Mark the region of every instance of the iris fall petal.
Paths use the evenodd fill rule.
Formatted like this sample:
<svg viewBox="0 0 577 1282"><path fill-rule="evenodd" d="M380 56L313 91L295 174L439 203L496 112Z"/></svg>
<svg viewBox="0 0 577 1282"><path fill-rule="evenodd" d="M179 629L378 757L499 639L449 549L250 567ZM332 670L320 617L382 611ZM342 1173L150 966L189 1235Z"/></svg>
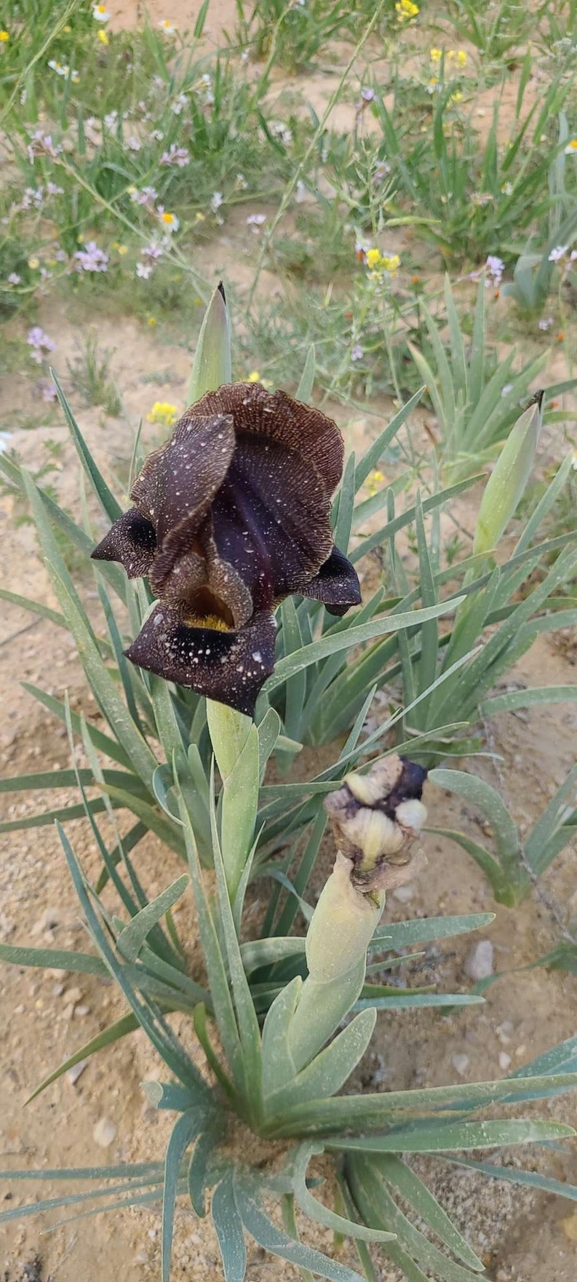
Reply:
<svg viewBox="0 0 577 1282"><path fill-rule="evenodd" d="M92 552L92 559L120 562L130 578L141 577L149 573L157 550L157 541L154 527L149 520L142 516L137 507L132 507L115 521L105 537Z"/></svg>
<svg viewBox="0 0 577 1282"><path fill-rule="evenodd" d="M334 615L343 616L351 606L358 605L361 600L361 591L357 574L352 564L335 545L317 574L308 583L300 595L323 602L328 612Z"/></svg>
<svg viewBox="0 0 577 1282"><path fill-rule="evenodd" d="M188 626L177 608L161 603L154 609L135 640L126 652L127 657L135 664L182 686L191 687L196 691L250 716L254 714L255 703L262 684L273 671L276 628L274 616L265 613L257 614L249 624L236 631L225 631L210 627Z"/></svg>

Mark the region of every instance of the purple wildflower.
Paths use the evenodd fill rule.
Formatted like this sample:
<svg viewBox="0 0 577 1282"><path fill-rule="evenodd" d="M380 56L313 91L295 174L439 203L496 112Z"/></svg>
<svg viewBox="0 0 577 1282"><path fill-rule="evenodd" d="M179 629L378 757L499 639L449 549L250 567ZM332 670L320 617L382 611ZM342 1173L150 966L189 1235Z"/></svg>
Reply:
<svg viewBox="0 0 577 1282"><path fill-rule="evenodd" d="M53 159L57 159L62 150L61 144L53 144L51 135L45 133L44 129L41 127L35 130L27 147L27 151L30 163L33 164L37 156L49 156Z"/></svg>
<svg viewBox="0 0 577 1282"><path fill-rule="evenodd" d="M37 382L36 386L41 394L43 401L47 403L53 403L57 398L57 392L55 387L51 380L47 378L40 378Z"/></svg>
<svg viewBox="0 0 577 1282"><path fill-rule="evenodd" d="M497 255L489 255L486 260L485 267L487 275L486 286L493 285L496 289L500 285L505 267L504 263Z"/></svg>
<svg viewBox="0 0 577 1282"><path fill-rule="evenodd" d="M41 364L45 357L56 348L56 343L44 332L40 326L35 326L29 330L27 337L27 342L32 349L30 353L31 357L36 363Z"/></svg>
<svg viewBox="0 0 577 1282"><path fill-rule="evenodd" d="M362 346L357 342L353 347L351 354L351 361L356 362L362 359L364 352Z"/></svg>
<svg viewBox="0 0 577 1282"><path fill-rule="evenodd" d="M86 248L75 252L74 257L76 261L78 271L93 272L106 272L108 266L109 258L107 254L99 248L95 242L92 241L87 243Z"/></svg>
<svg viewBox="0 0 577 1282"><path fill-rule="evenodd" d="M189 162L189 153L187 149L183 147L177 147L175 143L171 143L169 150L164 152L160 159L160 165L175 166L182 168L186 166Z"/></svg>
<svg viewBox="0 0 577 1282"><path fill-rule="evenodd" d="M131 194L131 200L135 203L139 205L145 206L149 209L153 207L158 195L157 190L151 186L144 186L141 190L135 189Z"/></svg>

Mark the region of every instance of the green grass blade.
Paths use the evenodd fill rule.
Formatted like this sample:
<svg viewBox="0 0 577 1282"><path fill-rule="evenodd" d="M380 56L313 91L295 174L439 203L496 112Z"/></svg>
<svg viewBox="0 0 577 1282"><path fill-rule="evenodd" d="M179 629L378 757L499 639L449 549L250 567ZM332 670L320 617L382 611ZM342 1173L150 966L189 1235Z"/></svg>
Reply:
<svg viewBox="0 0 577 1282"><path fill-rule="evenodd" d="M414 1209L419 1219L424 1220L450 1251L476 1272L484 1272L483 1264L424 1183L407 1164L394 1155L382 1155L378 1161L378 1167L381 1175L395 1192Z"/></svg>
<svg viewBox="0 0 577 1282"><path fill-rule="evenodd" d="M308 1166L313 1155L323 1152L323 1145L304 1141L297 1149L293 1162L295 1200L305 1214L313 1220L336 1233L368 1242L372 1241L379 1242L394 1240L395 1235L383 1230L371 1228L342 1216L327 1208L312 1195L307 1187L306 1179Z"/></svg>
<svg viewBox="0 0 577 1282"><path fill-rule="evenodd" d="M50 371L74 444L82 465L108 519L113 523L122 513L122 508L104 480L83 438L55 372L52 368Z"/></svg>
<svg viewBox="0 0 577 1282"><path fill-rule="evenodd" d="M161 1254L161 1270L162 1282L170 1282L170 1273L175 1208L181 1164L187 1149L200 1132L206 1122L207 1110L201 1107L194 1107L181 1114L174 1126L168 1144L165 1162L162 1217Z"/></svg>
<svg viewBox="0 0 577 1282"><path fill-rule="evenodd" d="M70 1056L56 1069L43 1079L28 1098L27 1104L34 1099L50 1085L78 1063L96 1053L107 1046L111 1045L130 1033L137 1030L139 1026L139 1022L135 1014L130 1013L119 1018L91 1039Z"/></svg>
<svg viewBox="0 0 577 1282"><path fill-rule="evenodd" d="M247 1256L243 1230L243 1225L235 1200L232 1170L229 1169L224 1178L215 1188L212 1199L211 1211L222 1259L225 1282L244 1282L247 1264Z"/></svg>
<svg viewBox="0 0 577 1282"><path fill-rule="evenodd" d="M257 1185L235 1174L234 1183L236 1203L243 1222L247 1231L256 1242L266 1250L286 1260L301 1268L309 1269L316 1275L334 1282L365 1282L358 1273L336 1261L330 1259L317 1250L296 1241L270 1219L260 1198Z"/></svg>
<svg viewBox="0 0 577 1282"><path fill-rule="evenodd" d="M61 949L41 948L34 948L18 945L10 945L0 942L0 960L16 965L43 969L61 969L78 973L97 975L101 977L109 975L107 968L100 958L84 953Z"/></svg>
<svg viewBox="0 0 577 1282"><path fill-rule="evenodd" d="M413 944L452 937L486 927L494 921L495 913L480 913L411 920L398 923L391 923L375 932L370 947L385 947L396 951Z"/></svg>
<svg viewBox="0 0 577 1282"><path fill-rule="evenodd" d="M567 686L555 686L535 687L511 691L484 699L479 706L479 710L482 716L489 716L504 712L508 712L537 705L570 702L577 700L577 686L572 684Z"/></svg>
<svg viewBox="0 0 577 1282"><path fill-rule="evenodd" d="M370 551L381 544L386 539L391 539L400 529L413 522L416 516L416 506L411 506L379 530L365 538L350 554L351 563L355 563ZM430 496L423 500L423 513L427 513L468 489L478 481L484 479L483 474L479 473L454 484Z"/></svg>
<svg viewBox="0 0 577 1282"><path fill-rule="evenodd" d="M356 464L355 473L355 482L357 493L370 473L377 465L385 451L394 439L403 424L418 404L422 398L424 387L421 387L397 413L389 425L378 435L376 439Z"/></svg>
<svg viewBox="0 0 577 1282"><path fill-rule="evenodd" d="M418 610L398 615L390 614L383 618L332 635L328 634L320 640L304 647L278 663L273 674L268 680L264 688L269 693L281 685L297 672L308 666L342 650L370 641L386 633L397 632L407 627L419 627L428 620L437 618L457 608L463 598L454 598L449 602L442 602L428 609Z"/></svg>
<svg viewBox="0 0 577 1282"><path fill-rule="evenodd" d="M128 961L135 962L147 937L165 914L183 894L188 884L188 875L183 875L164 891L142 908L121 931L117 938L117 949Z"/></svg>

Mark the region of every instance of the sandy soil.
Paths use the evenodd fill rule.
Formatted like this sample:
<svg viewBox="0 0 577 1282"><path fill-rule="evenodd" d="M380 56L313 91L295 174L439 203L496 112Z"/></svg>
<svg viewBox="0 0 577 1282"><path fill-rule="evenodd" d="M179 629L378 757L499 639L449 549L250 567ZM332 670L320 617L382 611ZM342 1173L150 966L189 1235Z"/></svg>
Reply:
<svg viewBox="0 0 577 1282"><path fill-rule="evenodd" d="M75 1083L66 1076L25 1108L25 1099L47 1072L124 1010L112 986L89 978L3 967L0 991L0 1025L5 1031L2 1061L3 1107L0 1117L0 1164L48 1167L163 1157L168 1123L147 1105L139 1083L161 1071L143 1036L138 1033L92 1059ZM520 1065L575 1031L575 980L566 974L537 969L514 975L490 988L484 1008L447 1015L407 1012L379 1018L377 1034L357 1076L357 1088L386 1089L446 1083L458 1077L455 1056L465 1080L487 1080ZM577 1217L567 1202L515 1190L438 1163L432 1170L432 1185L483 1257L494 1282L573 1282L577 1263ZM546 953L559 938L560 924L577 912L575 850L564 851L536 894L516 913L495 905L480 871L458 848L431 836L424 840L429 868L401 899L393 896L387 909L389 919L495 909L496 919L484 936L493 942L498 970L521 966ZM95 716L74 647L66 633L9 605L0 616L0 765L7 775L68 764L64 732L19 685L20 680L32 681ZM156 1213L140 1211L70 1223L45 1236L48 1226L69 1214L66 1210L9 1224L0 1237L0 1258L6 1282L22 1282L24 1265L38 1259L37 1282L151 1281L159 1277L159 1221ZM169 337L129 319L95 320L100 344L117 349L112 365L124 401L123 417L114 421L76 404L82 428L105 473L125 469L135 424L157 398L183 405L191 355ZM83 948L84 931L56 835L49 827L0 836L0 937L9 942ZM522 828L529 827L575 759L575 704L495 718L487 746L499 758L479 760L474 768L499 787ZM11 500L0 499L0 578L9 589L54 604L30 525L14 526ZM221 1277L213 1229L182 1206L177 1221L173 1278L213 1282ZM12 443L32 468L42 461L45 436L64 445L57 485L61 500L78 511L78 464L60 418L32 431L16 430ZM463 965L473 940L466 938L427 947L423 961L400 972L407 982L437 982L442 992L468 987ZM529 685L574 683L576 650L543 637L510 676ZM156 893L181 871L177 858L149 837L139 849L139 869L149 893ZM38 320L57 341L58 368L74 355L77 319L49 300L39 308ZM428 788L431 823L478 832L478 819L457 801ZM4 412L12 406L19 419L38 409L27 370L0 381ZM274 1282L297 1277L297 1272L250 1246L250 1282ZM192 24L199 7L175 0L170 7L152 0L148 8L153 21L168 17L182 28ZM47 794L2 796L1 814L7 818L48 808ZM97 866L95 851L84 821L69 824L68 834L88 873ZM205 37L217 43L234 20L234 0L218 0ZM4 1209L40 1199L44 1188L14 1183L3 1189ZM577 1101L567 1096L538 1110L577 1125ZM550 1172L577 1183L576 1158L552 1154ZM142 7L111 0L109 7L115 24L132 24ZM342 426L359 441L376 430L375 419ZM192 944L196 934L189 901L179 909L181 924ZM328 843L315 878L317 892L331 864ZM112 1140L104 1150L93 1133L107 1118ZM470 529L474 510L463 503L458 516ZM545 446L551 460L563 451L552 435ZM311 89L325 98L330 91L317 76ZM394 1282L395 1270L382 1266L382 1282ZM59 805L77 800L72 792L58 794ZM224 259L230 249L230 231L220 245ZM315 1240L330 1251L330 1234ZM81 584L90 604L90 582ZM340 1258L355 1263L345 1248Z"/></svg>

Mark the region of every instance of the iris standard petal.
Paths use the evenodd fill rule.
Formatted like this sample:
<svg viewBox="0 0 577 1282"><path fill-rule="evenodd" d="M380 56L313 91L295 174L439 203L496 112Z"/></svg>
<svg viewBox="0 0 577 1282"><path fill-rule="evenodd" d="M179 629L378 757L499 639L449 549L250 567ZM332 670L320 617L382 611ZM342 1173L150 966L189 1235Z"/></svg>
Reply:
<svg viewBox="0 0 577 1282"><path fill-rule="evenodd" d="M257 696L266 679L273 672L276 626L273 616L268 613L257 614L246 626L235 631L228 631L207 627L186 626L181 610L161 603L154 610L125 654L133 663L177 684L191 688L207 697L223 703L249 716L253 716Z"/></svg>
<svg viewBox="0 0 577 1282"><path fill-rule="evenodd" d="M138 510L154 524L168 572L177 557L190 548L190 538L203 519L217 490L226 476L234 450L235 438L232 418L227 414L215 413L203 417L194 405L179 420L169 441L147 459L131 491L131 497Z"/></svg>
<svg viewBox="0 0 577 1282"><path fill-rule="evenodd" d="M321 477L327 493L330 497L340 480L343 466L344 447L341 435L334 421L315 408L299 402L280 390L270 393L260 384L239 383L220 387L217 391L206 393L194 408L196 414L232 414L236 433L267 437L295 451L314 466Z"/></svg>
<svg viewBox="0 0 577 1282"><path fill-rule="evenodd" d="M236 447L226 479L215 496L211 509L215 539L219 555L233 566L250 590L257 608L270 608L275 600L302 589L330 554L332 537L329 515L330 502L321 478L315 467L298 453L279 442L243 434L237 436Z"/></svg>
<svg viewBox="0 0 577 1282"><path fill-rule="evenodd" d="M353 606L361 603L361 591L357 574L352 564L335 545L330 555L318 572L301 591L301 595L323 602L328 612L341 617Z"/></svg>
<svg viewBox="0 0 577 1282"><path fill-rule="evenodd" d="M108 532L91 554L92 559L121 562L129 578L141 577L148 574L152 565L157 547L155 530L151 522L141 515L137 508L133 507L115 521Z"/></svg>

